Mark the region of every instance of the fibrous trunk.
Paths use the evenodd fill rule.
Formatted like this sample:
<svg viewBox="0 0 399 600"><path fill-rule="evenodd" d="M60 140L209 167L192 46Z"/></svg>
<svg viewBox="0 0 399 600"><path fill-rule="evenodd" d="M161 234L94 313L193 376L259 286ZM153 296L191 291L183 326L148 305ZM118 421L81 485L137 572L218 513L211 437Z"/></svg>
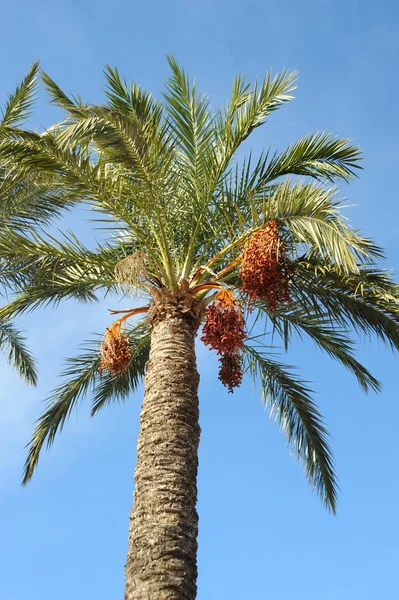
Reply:
<svg viewBox="0 0 399 600"><path fill-rule="evenodd" d="M126 567L125 600L193 600L196 596L197 568L196 564L198 519L196 508L197 492L198 445L200 436L198 398L197 394L199 378L196 366L194 342L198 323L175 310L172 314L165 313L160 320L153 321L150 357L146 367L144 400L142 409L135 476L134 505L130 519L129 546Z"/></svg>

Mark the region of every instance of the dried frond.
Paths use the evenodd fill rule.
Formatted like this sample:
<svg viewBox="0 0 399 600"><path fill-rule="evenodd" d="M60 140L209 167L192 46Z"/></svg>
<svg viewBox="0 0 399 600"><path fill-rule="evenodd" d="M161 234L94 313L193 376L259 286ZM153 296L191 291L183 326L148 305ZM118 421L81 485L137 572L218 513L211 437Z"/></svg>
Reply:
<svg viewBox="0 0 399 600"><path fill-rule="evenodd" d="M115 276L117 281L131 292L131 290L142 286L144 280L151 278L146 266L146 258L143 252L135 252L135 253L124 258L117 263L115 267Z"/></svg>

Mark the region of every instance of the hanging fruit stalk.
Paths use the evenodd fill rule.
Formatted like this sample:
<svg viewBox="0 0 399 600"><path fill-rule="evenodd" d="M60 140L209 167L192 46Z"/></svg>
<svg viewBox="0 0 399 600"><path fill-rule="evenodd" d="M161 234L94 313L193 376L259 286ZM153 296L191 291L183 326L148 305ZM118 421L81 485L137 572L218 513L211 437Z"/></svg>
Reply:
<svg viewBox="0 0 399 600"><path fill-rule="evenodd" d="M126 313L108 328L107 328L101 345L99 370L100 374L106 369L112 375L117 375L125 373L129 368L132 356L132 352L129 337L126 333L121 333L121 326L124 321L135 315L148 312L149 307L146 306L124 310L108 310L113 314Z"/></svg>
<svg viewBox="0 0 399 600"><path fill-rule="evenodd" d="M244 249L239 275L242 281L242 291L247 295L249 300L260 299L264 301L271 312L275 312L281 303L290 303L289 279L292 274L292 270L289 266L286 254L286 246L279 233L279 225L277 220L269 220L263 228L253 234L249 239Z"/></svg>
<svg viewBox="0 0 399 600"><path fill-rule="evenodd" d="M129 368L132 356L132 352L127 334L121 332L121 320L118 320L107 329L101 345L101 359L99 368L100 374L106 369L110 375L118 375L126 372Z"/></svg>
<svg viewBox="0 0 399 600"><path fill-rule="evenodd" d="M207 307L205 321L203 329L202 341L221 356L219 360L221 364L219 372L219 378L222 382L232 393L234 387L239 386L242 380L242 374L240 350L246 337L245 328L245 323L242 308L230 291L223 290L216 295L214 302Z"/></svg>
<svg viewBox="0 0 399 600"><path fill-rule="evenodd" d="M245 331L245 324L242 309L232 293L226 290L223 290L216 295L214 302L207 307L205 322L201 339L205 344L216 350L218 354L224 354L229 352L233 352L241 347L246 336Z"/></svg>
<svg viewBox="0 0 399 600"><path fill-rule="evenodd" d="M218 376L220 381L227 387L229 392L233 394L233 388L241 386L243 376L241 356L239 351L230 353L226 353L219 359L220 363L219 375Z"/></svg>

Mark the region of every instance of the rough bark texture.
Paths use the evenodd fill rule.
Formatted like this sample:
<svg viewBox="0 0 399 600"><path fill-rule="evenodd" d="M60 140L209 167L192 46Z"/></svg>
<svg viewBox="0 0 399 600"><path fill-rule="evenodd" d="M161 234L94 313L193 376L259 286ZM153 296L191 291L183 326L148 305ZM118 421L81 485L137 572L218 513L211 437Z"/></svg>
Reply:
<svg viewBox="0 0 399 600"><path fill-rule="evenodd" d="M194 343L198 323L189 311L184 312L177 306L168 311L155 306L152 315L153 322L150 357L146 367L144 400L142 408L135 479L134 505L130 519L129 546L126 567L125 600L193 600L196 596L197 568L196 564L198 519L196 508L197 492L198 445L200 436L198 398L197 394L199 377L196 366Z"/></svg>

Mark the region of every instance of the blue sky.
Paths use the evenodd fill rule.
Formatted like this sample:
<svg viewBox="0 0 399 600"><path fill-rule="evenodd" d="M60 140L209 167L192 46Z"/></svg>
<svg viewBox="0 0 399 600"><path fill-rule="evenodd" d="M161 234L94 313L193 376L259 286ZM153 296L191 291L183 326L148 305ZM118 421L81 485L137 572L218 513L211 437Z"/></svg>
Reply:
<svg viewBox="0 0 399 600"><path fill-rule="evenodd" d="M172 51L218 105L227 97L235 72L247 73L249 79L283 67L298 69L300 77L296 100L279 111L250 141L255 152L268 145L280 148L307 132L322 129L353 138L365 151L364 171L356 182L341 190L353 206L346 211L355 225L386 247L389 266L399 272L399 233L396 183L398 155L398 103L399 9L394 1L277 1L177 0L173 3L71 0L67 3L21 1L3 5L0 45L0 92L2 100L36 59L67 92L80 93L86 101L100 101L103 88L102 68L108 63L157 94L168 72L164 54ZM397 599L399 469L397 379L398 360L379 344L360 339L359 356L384 384L383 394L364 396L348 373L322 356L310 343L298 342L286 359L310 379L330 430L342 492L336 518L329 515L309 488L299 466L289 456L282 437L261 406L258 391L248 381L232 397L218 384L216 358L199 346L202 441L200 451L199 494L199 600L354 600ZM1 361L0 426L0 597L5 600L54 600L123 598L123 576L141 393L122 405L115 404L90 420L87 407L82 403L49 454L45 455L30 486L19 487L25 447L34 422L43 408L40 403L54 386L64 357L71 355L90 332L101 332L108 323L107 303L83 308L70 303L55 311L35 313L20 321L40 362L40 386L32 391ZM36 124L49 125L58 115L47 106L41 92L35 118ZM73 229L84 232L85 213L76 213Z"/></svg>

